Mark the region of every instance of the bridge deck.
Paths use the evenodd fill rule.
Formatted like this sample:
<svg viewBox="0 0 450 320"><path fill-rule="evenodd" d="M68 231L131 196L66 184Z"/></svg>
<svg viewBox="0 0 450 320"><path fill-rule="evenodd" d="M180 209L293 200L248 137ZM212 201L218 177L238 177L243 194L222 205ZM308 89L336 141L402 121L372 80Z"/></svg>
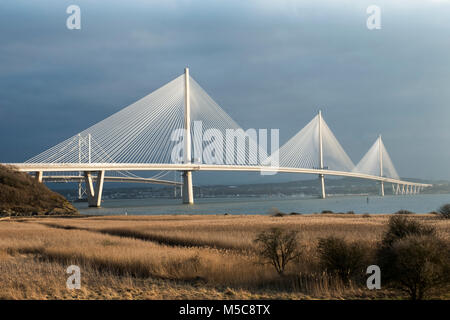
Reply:
<svg viewBox="0 0 450 320"><path fill-rule="evenodd" d="M358 178L397 184L424 187L430 187L432 184L427 184L402 180L365 174L363 173L339 171L324 169L296 168L281 167L279 168L264 166L230 165L185 164L157 164L135 163L42 163L11 163L7 164L16 167L18 171L29 172L40 172L89 171L184 171L236 171L259 172L271 172L294 173L311 174L349 177Z"/></svg>

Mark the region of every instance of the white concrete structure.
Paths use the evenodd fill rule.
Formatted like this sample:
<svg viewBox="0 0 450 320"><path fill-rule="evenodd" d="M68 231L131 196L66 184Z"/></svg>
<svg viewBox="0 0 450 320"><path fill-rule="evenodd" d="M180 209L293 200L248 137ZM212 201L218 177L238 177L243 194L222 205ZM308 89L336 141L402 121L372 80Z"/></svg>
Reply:
<svg viewBox="0 0 450 320"><path fill-rule="evenodd" d="M184 152L184 164L192 164L191 147L191 134L190 101L190 97L189 74L189 69L185 67L185 99L184 120L185 136L184 143L185 141ZM183 182L182 193L183 203L188 204L194 204L193 193L192 172L188 170L189 171L184 171L182 176Z"/></svg>
<svg viewBox="0 0 450 320"><path fill-rule="evenodd" d="M101 171L97 171L97 174L95 182L95 187L92 177L92 172L88 171L85 171L84 175L85 179L85 183L87 188L88 203L90 207L100 207L101 205L101 199L103 190L103 186L105 174L105 170L99 170Z"/></svg>
<svg viewBox="0 0 450 320"><path fill-rule="evenodd" d="M318 116L318 124L319 144L319 165L320 163L319 169L324 169L323 154L323 147L322 126L322 115L320 110L319 109ZM321 187L321 198L324 199L326 198L324 176L323 174L319 174L319 178Z"/></svg>
<svg viewBox="0 0 450 320"><path fill-rule="evenodd" d="M379 161L380 173L380 177L383 177L383 147L382 149L380 145L379 150ZM383 196L384 196L384 182L382 181L380 181L380 195ZM381 136L382 135L379 135L378 142L380 144L382 143Z"/></svg>

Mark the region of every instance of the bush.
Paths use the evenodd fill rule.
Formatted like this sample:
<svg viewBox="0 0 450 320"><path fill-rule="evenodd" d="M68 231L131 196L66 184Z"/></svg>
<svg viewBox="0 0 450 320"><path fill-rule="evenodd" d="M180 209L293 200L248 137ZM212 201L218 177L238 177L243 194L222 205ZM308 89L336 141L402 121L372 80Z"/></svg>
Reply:
<svg viewBox="0 0 450 320"><path fill-rule="evenodd" d="M276 213L271 216L273 217L284 217L286 214L279 212L280 213Z"/></svg>
<svg viewBox="0 0 450 320"><path fill-rule="evenodd" d="M450 263L450 252L448 243L439 239L433 235L410 235L394 242L391 246L382 248L379 254L379 264L382 271L383 281L392 287L397 288L407 293L412 300L421 300L433 289L437 290L445 287L449 285Z"/></svg>
<svg viewBox="0 0 450 320"><path fill-rule="evenodd" d="M391 246L395 241L405 238L405 237L414 235L421 236L435 235L436 232L434 227L430 226L426 226L417 221L415 221L404 216L392 216L389 220L388 229L384 235L382 242L382 246L385 247Z"/></svg>
<svg viewBox="0 0 450 320"><path fill-rule="evenodd" d="M353 215L355 214L354 211L342 212L334 212L329 210L325 210L321 212L323 213L321 214L326 214L330 213L328 214L344 215Z"/></svg>
<svg viewBox="0 0 450 320"><path fill-rule="evenodd" d="M419 222L403 216L394 216L389 219L388 229L384 235L381 245L377 252L377 256L378 264L381 268L384 281L389 285L408 293L411 299L422 299L431 288L448 285L449 265L449 244L437 238L435 228L430 226L426 226Z"/></svg>
<svg viewBox="0 0 450 320"><path fill-rule="evenodd" d="M268 231L264 231L259 234L254 241L258 246L258 253L262 260L266 263L272 264L275 268L278 274L283 275L287 265L291 261L297 259L300 255L300 249L297 240L298 231L285 231L278 228L273 228Z"/></svg>
<svg viewBox="0 0 450 320"><path fill-rule="evenodd" d="M281 212L278 208L274 207L273 207L268 210L268 214L270 214L272 216L282 216L285 214Z"/></svg>
<svg viewBox="0 0 450 320"><path fill-rule="evenodd" d="M336 274L338 276L345 282L349 282L350 279L355 278L359 278L365 274L366 267L368 266L369 256L367 247L359 243L350 243L341 238L330 236L330 237L319 239L318 249L321 267L328 273Z"/></svg>
<svg viewBox="0 0 450 320"><path fill-rule="evenodd" d="M450 219L450 204L445 204L440 207L439 212L442 218L446 219Z"/></svg>
<svg viewBox="0 0 450 320"><path fill-rule="evenodd" d="M407 210L402 209L398 211L394 214L408 215L413 214L415 213Z"/></svg>

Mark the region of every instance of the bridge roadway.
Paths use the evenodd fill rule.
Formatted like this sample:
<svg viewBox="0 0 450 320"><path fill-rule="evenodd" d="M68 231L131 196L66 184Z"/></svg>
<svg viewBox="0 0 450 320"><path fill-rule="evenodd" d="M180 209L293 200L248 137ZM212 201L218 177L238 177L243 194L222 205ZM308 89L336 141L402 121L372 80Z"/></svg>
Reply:
<svg viewBox="0 0 450 320"><path fill-rule="evenodd" d="M337 176L349 177L365 179L402 185L422 187L430 187L432 184L427 184L407 181L355 172L350 172L322 169L299 168L279 167L279 168L264 166L236 165L220 165L198 164L156 164L134 163L10 163L9 165L16 167L18 171L27 172L56 172L79 171L89 172L104 171L237 171L260 172L300 173L305 174L311 174Z"/></svg>
<svg viewBox="0 0 450 320"><path fill-rule="evenodd" d="M180 171L186 174L195 171L231 171L262 172L271 173L275 172L286 173L317 174L323 180L324 175L348 177L379 181L381 186L381 195L384 196L384 183L392 183L394 193L416 193L425 187L432 186L428 184L419 183L355 172L350 172L322 169L279 167L244 165L179 164L157 164L135 163L10 163L6 165L14 166L18 171L27 172L36 172L36 178L40 181L53 181L64 182L69 181L80 182L84 179L86 186L89 206L96 207L100 207L104 181L148 183L156 183L168 185L181 185L183 189L189 189L189 196L193 198L192 186L186 185L186 179L181 183L170 181L147 178L131 177L111 177L105 176L105 171ZM62 175L48 176L43 175L44 172L75 172L83 172L84 176L66 176ZM325 192L324 185L322 182L322 198L325 198ZM96 174L95 186L92 174Z"/></svg>

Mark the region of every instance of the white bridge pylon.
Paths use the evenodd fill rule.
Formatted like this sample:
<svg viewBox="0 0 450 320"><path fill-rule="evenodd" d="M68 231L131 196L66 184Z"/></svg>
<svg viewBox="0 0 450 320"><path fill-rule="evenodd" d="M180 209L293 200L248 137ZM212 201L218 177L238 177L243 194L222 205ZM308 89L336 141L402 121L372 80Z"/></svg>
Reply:
<svg viewBox="0 0 450 320"><path fill-rule="evenodd" d="M372 175L376 175L388 177L396 179L400 179L398 174L386 149L383 143L382 139L381 134L372 146L356 166L353 171L358 172L367 173ZM384 197L384 182L380 180L380 194Z"/></svg>
<svg viewBox="0 0 450 320"><path fill-rule="evenodd" d="M159 179L170 172L181 171L183 203L193 203L192 171L269 171L314 174L319 176L322 198L326 197L324 175L362 178L381 182L381 195L384 195L384 182L393 183L393 193L399 194L401 185L405 193L413 193L431 185L400 180L380 137L356 166L348 156L319 112L307 125L282 146L270 154L263 152L257 138L250 130L244 131L200 86L189 74L187 67L185 73L148 95L87 129L22 163L11 164L21 171L37 173L36 177L42 181L70 181L85 182L90 206L100 206L104 181L140 182L179 185L180 183ZM243 132L245 138L240 144L237 137L228 138L228 132ZM138 171L159 172L152 177L142 178L134 174ZM224 148L230 141L236 144L231 148ZM180 137L173 133L181 131L185 134Z"/></svg>

